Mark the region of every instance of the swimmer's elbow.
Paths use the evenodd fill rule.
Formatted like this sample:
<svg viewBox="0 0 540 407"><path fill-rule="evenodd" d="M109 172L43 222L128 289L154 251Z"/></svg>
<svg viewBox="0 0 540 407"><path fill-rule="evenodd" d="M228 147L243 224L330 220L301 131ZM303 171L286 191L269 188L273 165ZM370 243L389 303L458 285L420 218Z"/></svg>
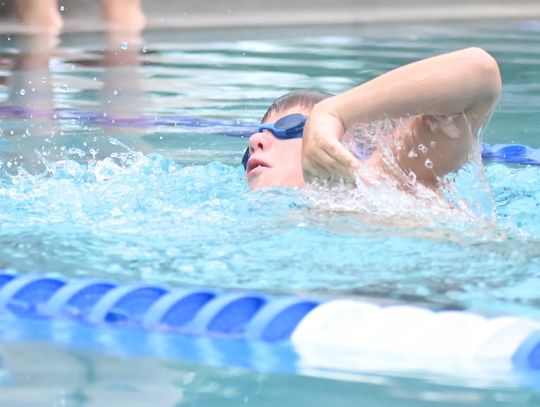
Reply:
<svg viewBox="0 0 540 407"><path fill-rule="evenodd" d="M478 47L473 47L463 50L468 53L467 57L471 64L474 71L479 88L478 90L483 99L494 103L498 100L501 90L502 85L500 72L498 63L493 56L483 49Z"/></svg>

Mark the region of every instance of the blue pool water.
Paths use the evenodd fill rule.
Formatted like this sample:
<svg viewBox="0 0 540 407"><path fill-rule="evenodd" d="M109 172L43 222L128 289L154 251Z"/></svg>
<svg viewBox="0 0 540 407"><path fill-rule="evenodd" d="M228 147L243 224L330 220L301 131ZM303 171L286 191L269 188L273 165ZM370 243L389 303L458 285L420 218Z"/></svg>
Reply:
<svg viewBox="0 0 540 407"><path fill-rule="evenodd" d="M427 199L412 198L390 188L366 194L343 187L311 186L303 190L273 189L249 193L244 184L240 160L247 140L215 130L169 125L159 119L190 116L255 123L276 96L299 87L314 87L336 93L399 65L432 54L473 45L485 47L499 60L504 82L503 96L483 139L489 143L521 143L540 148L537 119L540 108L537 78L540 26L531 20L465 25L392 26L391 36L385 27L345 27L211 32L158 31L145 33L145 45L140 48L128 42L107 47L97 34L66 35L55 52L44 54L34 40L4 36L1 40L0 97L4 106L25 108L23 114L1 109L0 166L0 264L18 272L48 272L70 277L102 277L119 280L133 280L336 296L365 296L423 304L448 305L497 314L505 312L539 319L540 255L540 167L497 164L486 164L487 183L482 182L481 170L473 165L459 172L453 198L466 203L461 210L450 210ZM51 405L93 405L92 401L117 397L117 404L148 405L154 397L162 397L163 404L236 405L241 403L299 405L356 404L361 397L369 405L537 405L539 396L535 389L514 387L502 378L472 378L345 374L329 380L283 374L249 373L244 370L159 360L135 360L89 352L14 342L1 345L0 400L16 407L49 399ZM126 124L129 119L143 119L135 126ZM38 355L46 361L42 364L31 363ZM151 386L145 377L158 377Z"/></svg>

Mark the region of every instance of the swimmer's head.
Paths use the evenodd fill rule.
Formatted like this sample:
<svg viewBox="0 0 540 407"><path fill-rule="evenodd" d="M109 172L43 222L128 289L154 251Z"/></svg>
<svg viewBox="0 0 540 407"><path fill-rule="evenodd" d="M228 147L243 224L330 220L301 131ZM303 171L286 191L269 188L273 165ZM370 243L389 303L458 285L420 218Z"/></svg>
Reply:
<svg viewBox="0 0 540 407"><path fill-rule="evenodd" d="M246 181L250 189L257 189L272 186L281 186L298 187L304 184L301 161L302 141L301 134L295 134L293 129L291 139L278 139L270 130L262 129L250 136L249 145L245 155ZM316 104L333 95L315 90L300 90L285 94L277 99L269 108L260 123L274 123L285 116L294 114L308 116ZM300 116L293 116L290 120L286 120L286 126L302 126ZM276 127L283 127L280 122Z"/></svg>

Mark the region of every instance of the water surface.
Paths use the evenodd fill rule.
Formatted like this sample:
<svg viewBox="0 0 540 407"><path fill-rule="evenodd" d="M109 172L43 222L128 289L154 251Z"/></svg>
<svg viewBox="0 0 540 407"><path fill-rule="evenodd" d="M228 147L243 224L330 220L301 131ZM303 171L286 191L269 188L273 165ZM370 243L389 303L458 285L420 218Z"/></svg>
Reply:
<svg viewBox="0 0 540 407"><path fill-rule="evenodd" d="M308 87L337 93L400 65L434 54L473 45L485 47L500 63L504 84L502 97L483 139L489 143L521 143L540 148L537 120L539 109L537 72L540 61L540 27L531 21L447 25L441 24L343 27L224 31L159 31L144 33L144 45L126 41L112 45L99 34L64 35L59 46L49 50L37 39L4 36L0 41L1 69L0 263L19 272L53 272L69 277L91 277L242 288L331 295L364 295L423 303L450 304L478 310L538 317L540 252L540 167L485 164L495 210L494 216L460 216L404 196L359 194L345 187L334 189L312 186L302 190L278 189L249 192L244 185L240 160L247 141L216 128L184 127L178 118L193 117L255 123L275 97L294 89ZM380 387L388 402L412 398L411 405L462 405L533 405L537 393L487 392L478 388L453 389L427 386L417 392L397 384L369 387L375 395ZM478 184L477 168L465 168L458 177L464 195L482 192L470 202L486 198L486 187ZM28 386L46 386L34 368L20 365L37 379ZM224 396L220 386L208 385L211 401ZM5 381L3 387L16 391L26 388L22 381ZM353 385L345 391L352 399L365 390ZM227 393L237 402L247 396L242 389ZM90 405L85 398L69 400L65 405ZM169 370L168 362L157 362L160 371ZM266 389L281 381L280 377L269 379Z"/></svg>

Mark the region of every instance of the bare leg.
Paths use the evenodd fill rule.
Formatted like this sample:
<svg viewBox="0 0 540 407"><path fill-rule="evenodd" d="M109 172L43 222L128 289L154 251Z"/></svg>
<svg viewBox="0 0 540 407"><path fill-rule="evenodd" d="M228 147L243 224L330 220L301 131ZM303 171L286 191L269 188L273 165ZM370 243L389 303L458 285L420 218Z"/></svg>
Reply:
<svg viewBox="0 0 540 407"><path fill-rule="evenodd" d="M105 19L110 28L125 31L138 31L144 28L146 24L146 19L142 9L140 0L102 0L102 11Z"/></svg>
<svg viewBox="0 0 540 407"><path fill-rule="evenodd" d="M58 0L17 0L17 12L19 20L28 31L35 32L45 32L53 34L57 34L61 31L63 24L63 20L58 8Z"/></svg>

